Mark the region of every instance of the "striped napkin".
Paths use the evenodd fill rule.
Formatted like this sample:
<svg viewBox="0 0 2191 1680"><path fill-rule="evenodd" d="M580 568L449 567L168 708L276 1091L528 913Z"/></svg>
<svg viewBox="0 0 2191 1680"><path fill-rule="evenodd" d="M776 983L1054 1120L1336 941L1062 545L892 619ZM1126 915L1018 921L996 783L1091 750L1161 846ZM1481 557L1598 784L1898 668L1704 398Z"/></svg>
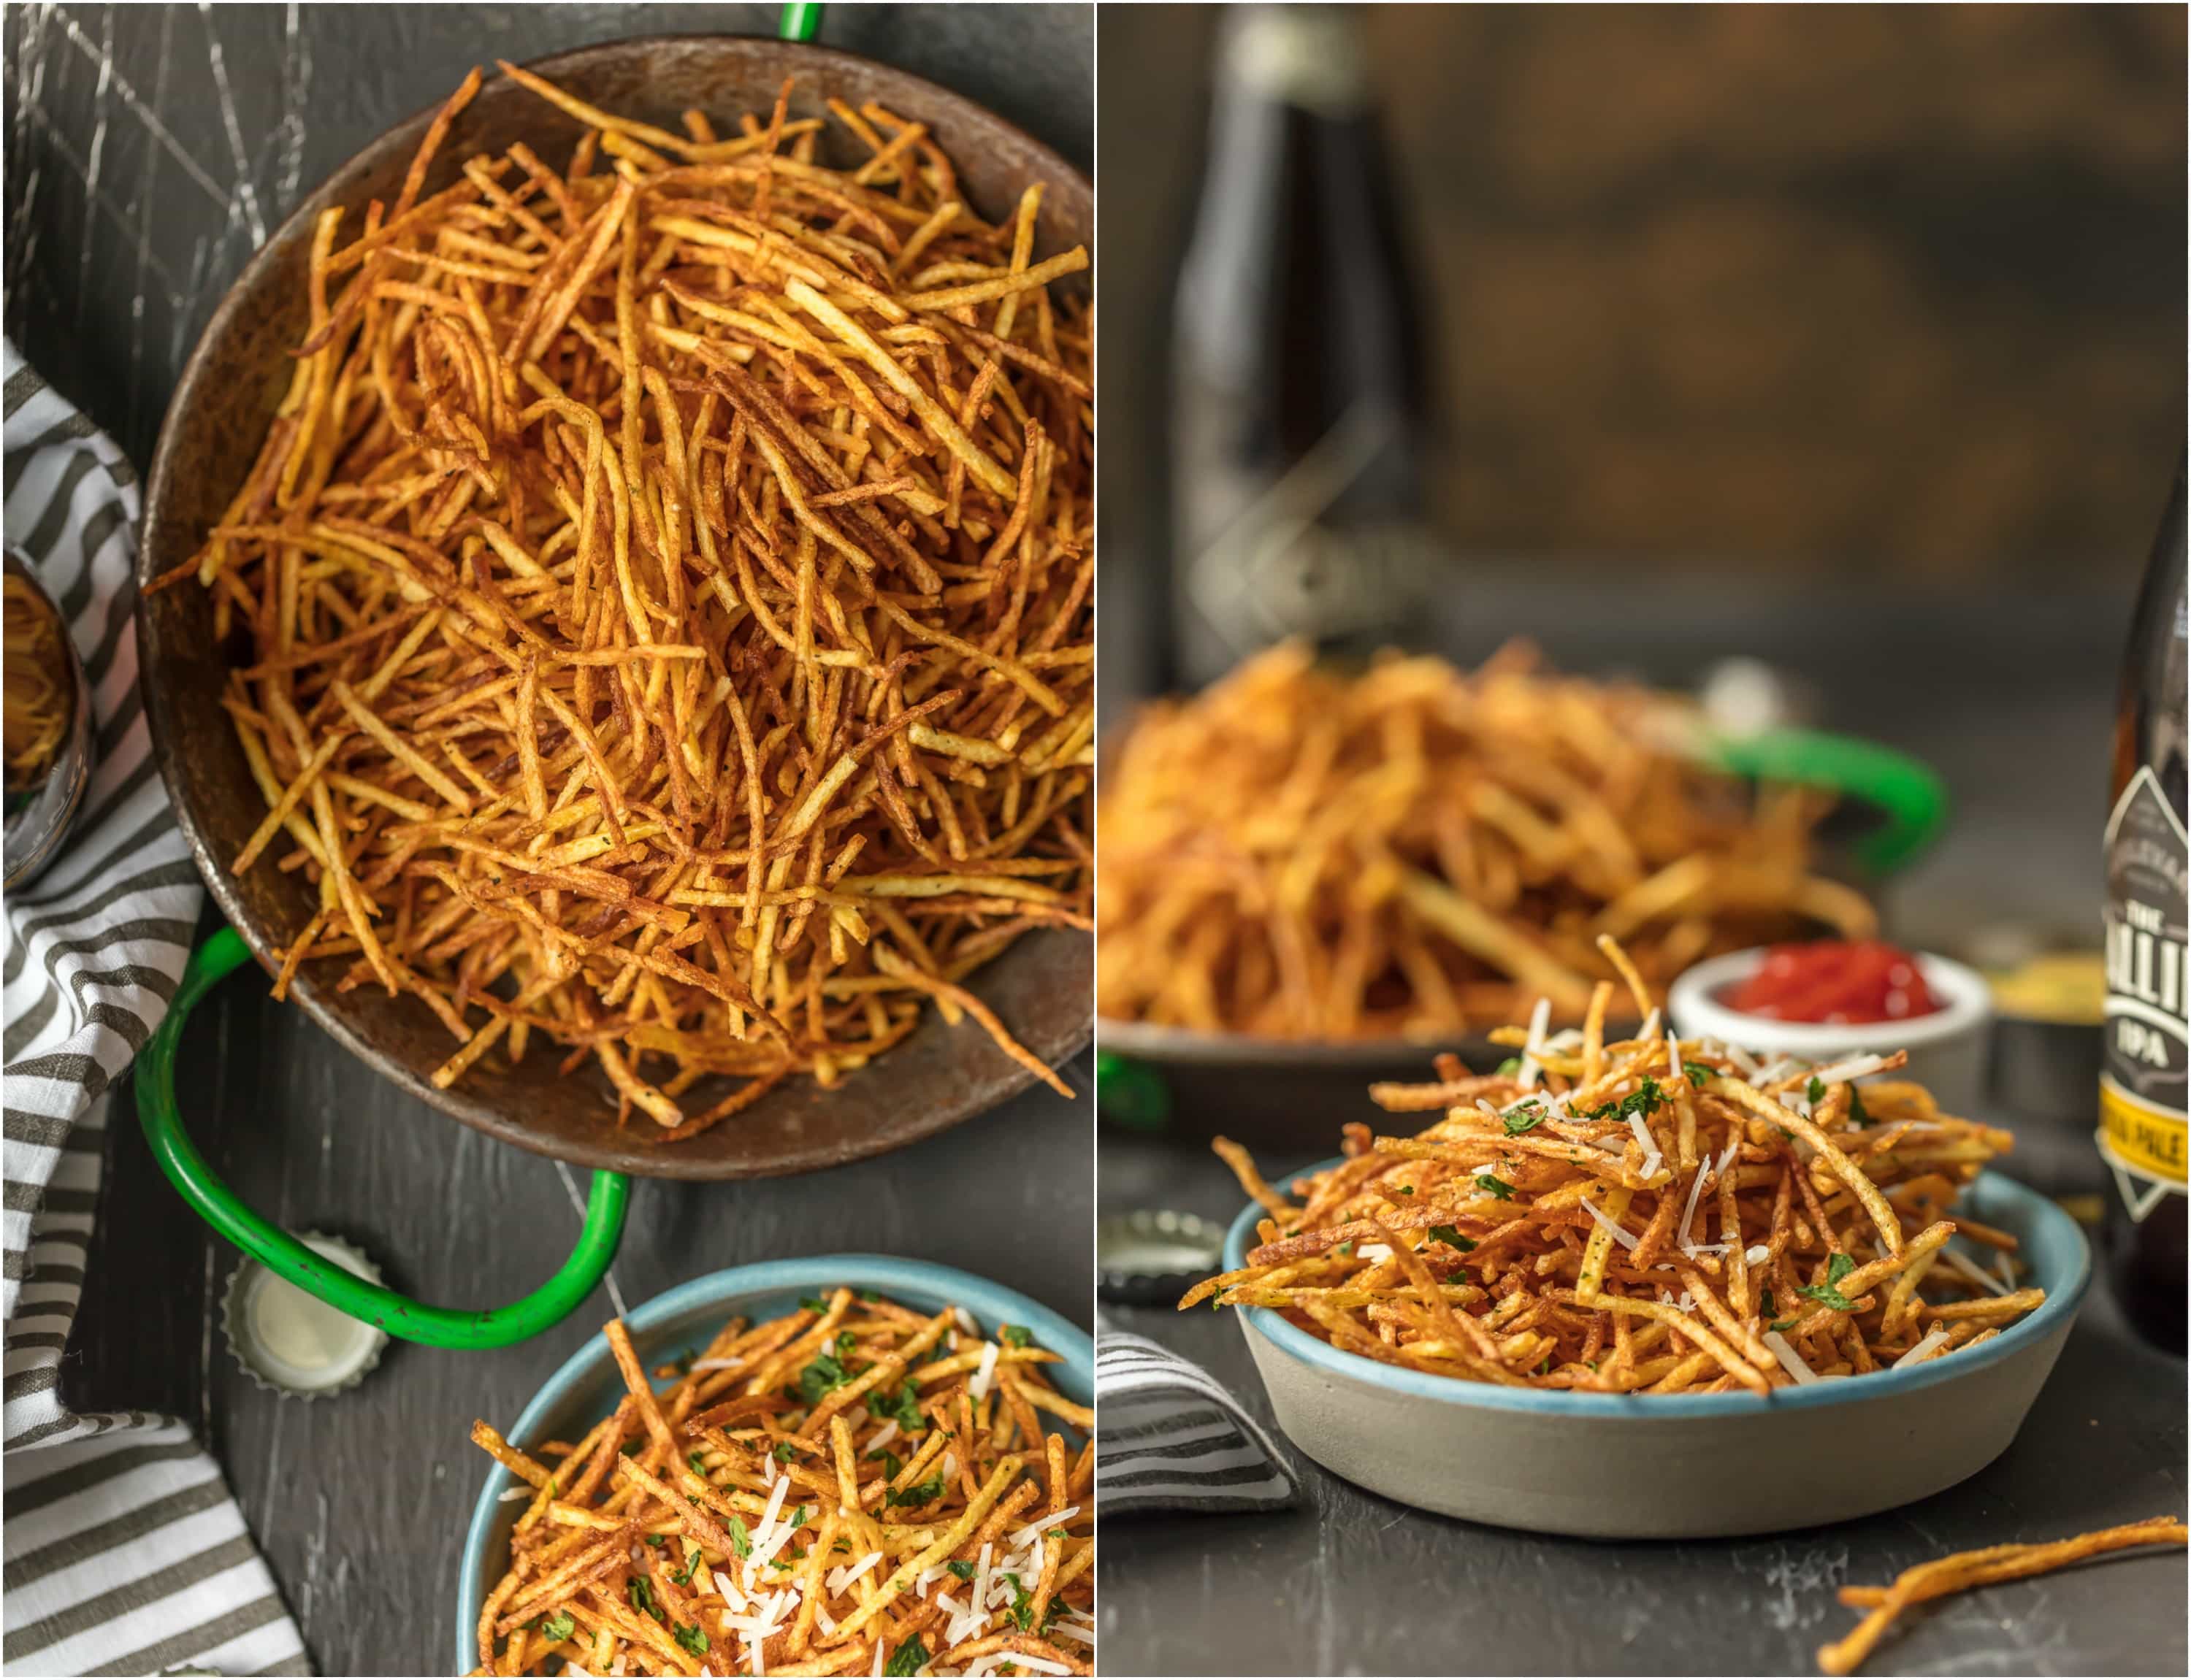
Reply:
<svg viewBox="0 0 2191 1680"><path fill-rule="evenodd" d="M1153 1509L1218 1512L1273 1510L1293 1504L1299 1493L1293 1471L1266 1432L1208 1371L1147 1338L1114 1331L1099 1323L1096 1365L1099 1518Z"/></svg>
<svg viewBox="0 0 2191 1680"><path fill-rule="evenodd" d="M139 698L133 608L137 483L127 459L5 345L1 358L6 541L25 553L66 621L92 687L98 762L66 849L34 883L8 895L4 906L4 1210L0 1210L0 1318L4 1318L4 1532L0 1532L0 1660L10 1674L151 1674L180 1666L235 1674L310 1672L305 1651L218 1467L180 1421L140 1412L76 1413L59 1388L63 1354L78 1303L102 1168L111 1087L163 1015L186 959L203 892L154 767Z"/></svg>

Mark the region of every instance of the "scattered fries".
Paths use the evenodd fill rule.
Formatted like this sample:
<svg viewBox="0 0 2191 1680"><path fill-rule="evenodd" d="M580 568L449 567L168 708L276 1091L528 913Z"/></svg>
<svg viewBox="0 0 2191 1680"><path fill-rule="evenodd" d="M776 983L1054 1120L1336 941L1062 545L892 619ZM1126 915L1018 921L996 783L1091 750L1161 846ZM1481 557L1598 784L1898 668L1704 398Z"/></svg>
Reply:
<svg viewBox="0 0 2191 1680"><path fill-rule="evenodd" d="M688 1365L646 1372L621 1320L606 1329L629 1394L581 1440L519 1450L481 1421L472 1439L521 1482L509 1569L487 1598L478 1626L479 1674L1090 1674L1093 1668L1094 1527L1092 1413L1060 1397L1042 1374L1058 1356L1033 1344L1025 1328L998 1325L986 1338L963 1308L929 1315L841 1286L765 1324L731 1320ZM1083 1440L1044 1430L1045 1413Z"/></svg>
<svg viewBox="0 0 2191 1680"><path fill-rule="evenodd" d="M1237 1145L1220 1139L1217 1150L1269 1212L1245 1268L1198 1283L1180 1303L1269 1307L1340 1349L1404 1367L1489 1383L1601 1393L1757 1392L1938 1358L1989 1339L2044 1302L2043 1290L2014 1286L2015 1237L1948 1217L1961 1186L2013 1143L2009 1132L1940 1114L1926 1089L1909 1081L1854 1082L1902 1066L1902 1053L1816 1067L1784 1058L1763 1067L1742 1050L1665 1034L1638 981L1642 1032L1608 1044L1600 1037L1613 986L1599 983L1581 1030L1494 1032L1522 1053L1488 1075L1442 1057L1436 1085L1373 1087L1372 1096L1391 1111L1443 1110L1444 1117L1416 1136L1377 1136L1358 1123L1346 1127L1346 1162L1295 1183L1299 1205L1274 1195ZM1992 1250L1999 1276L1948 1246L1960 1235ZM1608 939L1606 961L1625 970L1627 956Z"/></svg>
<svg viewBox="0 0 2191 1680"><path fill-rule="evenodd" d="M0 626L3 626L4 674L0 676L0 739L4 739L5 786L9 793L31 791L44 780L55 762L73 720L74 681L61 639L64 631L54 613L26 579L10 570L0 577Z"/></svg>
<svg viewBox="0 0 2191 1680"><path fill-rule="evenodd" d="M1039 185L993 226L965 204L951 164L919 122L876 106L834 109L846 139L777 105L723 136L697 111L676 134L602 112L509 65L504 72L588 126L565 169L519 145L468 159L446 190L423 189L477 74L444 105L396 203L373 203L344 243L339 210L320 222L310 261L310 332L256 466L201 553L175 571L213 592L217 634L250 640L225 698L268 810L232 866L299 871L316 886L320 914L287 962L340 961L343 988L373 983L424 1000L457 1041L437 1085L544 1034L672 1138L691 1135L795 1073L830 1083L906 1036L929 998L955 1024L965 1010L1039 1076L1067 1089L957 984L1028 928L1090 926L1093 704L1092 310L1059 281L1088 265L1084 248L1033 261Z"/></svg>
<svg viewBox="0 0 2191 1680"><path fill-rule="evenodd" d="M2191 1535L2180 1518L2161 1517L2050 1543L1998 1546L1952 1555L1906 1570L1887 1588L1847 1586L1839 1594L1844 1605L1869 1611L1847 1637L1819 1649L1818 1661L1822 1672L1840 1677L1853 1673L1868 1659L1892 1621L1909 1606L1985 1585L2041 1575L2117 1550L2148 1546L2185 1546Z"/></svg>
<svg viewBox="0 0 2191 1680"><path fill-rule="evenodd" d="M1626 944L1644 978L1660 985L1701 956L1782 935L1806 920L1860 938L1875 928L1869 905L1849 888L1807 872L1818 798L1797 790L1751 791L1699 766L1678 748L1688 718L1672 697L1545 674L1526 650L1510 649L1471 675L1434 658L1385 656L1352 678L1317 665L1303 645L1261 654L1198 698L1148 709L1119 748L1098 810L1098 1014L1110 1018L1293 1041L1446 1036L1513 1018L1522 1000L1543 995L1561 1022L1579 1019L1596 979L1616 978L1593 942L1608 934Z"/></svg>

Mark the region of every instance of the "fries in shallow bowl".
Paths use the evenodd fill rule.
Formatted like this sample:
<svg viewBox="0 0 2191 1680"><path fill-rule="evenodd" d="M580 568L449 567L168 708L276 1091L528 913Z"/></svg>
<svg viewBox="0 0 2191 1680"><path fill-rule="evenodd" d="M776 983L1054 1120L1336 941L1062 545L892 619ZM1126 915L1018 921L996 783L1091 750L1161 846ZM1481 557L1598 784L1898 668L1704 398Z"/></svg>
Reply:
<svg viewBox="0 0 2191 1680"><path fill-rule="evenodd" d="M1087 1335L1012 1291L941 1267L868 1256L839 1256L743 1267L698 1280L648 1303L566 1362L504 1438L482 1421L473 1439L498 1461L475 1509L460 1584L457 1655L463 1671L934 1673L1087 1673L1093 1661L1092 1349Z"/></svg>
<svg viewBox="0 0 2191 1680"><path fill-rule="evenodd" d="M1380 1088L1387 1108L1443 1115L1417 1136L1349 1127L1348 1155L1293 1180L1290 1198L1263 1183L1236 1147L1220 1144L1259 1203L1235 1222L1222 1274L1181 1302L1238 1306L1283 1427L1318 1461L1374 1490L1457 1516L1578 1535L1696 1535L1767 1531L1864 1514L1925 1496L1974 1473L2008 1444L2058 1352L2090 1274L2083 1235L2052 1203L1983 1167L2012 1141L1999 1130L1937 1113L1921 1088L1892 1080L1893 1056L1822 1069L1760 1065L1737 1051L1651 1031L1606 1044L1602 1000L1579 1033L1515 1035L1522 1053L1500 1071L1477 1076L1448 1061L1437 1085Z"/></svg>

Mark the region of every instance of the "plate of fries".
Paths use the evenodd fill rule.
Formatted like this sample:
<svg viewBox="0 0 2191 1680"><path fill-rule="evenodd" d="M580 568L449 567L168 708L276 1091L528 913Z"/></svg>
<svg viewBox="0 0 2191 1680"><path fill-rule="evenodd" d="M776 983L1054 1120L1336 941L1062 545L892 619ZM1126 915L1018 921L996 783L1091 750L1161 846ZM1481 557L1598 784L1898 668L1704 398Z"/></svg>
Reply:
<svg viewBox="0 0 2191 1680"><path fill-rule="evenodd" d="M1617 978L1596 943L1610 935L1654 987L1715 953L1814 929L1865 938L1877 925L1865 895L1823 870L1831 791L1733 775L1693 706L1674 694L1555 673L1522 644L1466 672L1434 656L1387 654L1351 673L1319 663L1306 646L1289 644L1256 656L1198 696L1149 706L1108 748L1098 820L1098 1035L1106 1051L1144 1064L1170 1087L1175 1112L1269 1141L1300 1142L1289 1120L1304 1107L1358 1107L1360 1087L1445 1051L1477 1064L1490 1031L1546 999L1556 1025L1579 1023L1597 982Z"/></svg>
<svg viewBox="0 0 2191 1680"><path fill-rule="evenodd" d="M1448 1062L1434 1084L1380 1087L1375 1099L1392 1115L1436 1117L1418 1133L1347 1126L1347 1154L1274 1189L1237 1144L1217 1143L1254 1200L1230 1229L1222 1274L1195 1286L1181 1306L1234 1306L1283 1429L1315 1459L1373 1491L1472 1520L1583 1535L1699 1536L1780 1530L1867 1514L1926 1496L1978 1472L2011 1441L2064 1342L2091 1269L2085 1237L2068 1213L1985 1165L2013 1144L2000 1129L1941 1113L1922 1087L1894 1079L1899 1053L1816 1066L1671 1035L1630 970L1642 1030L1608 1036L1602 985L1579 1030L1500 1034L1522 1052L1517 1066L1480 1076Z"/></svg>
<svg viewBox="0 0 2191 1680"><path fill-rule="evenodd" d="M1094 1663L1093 1350L1090 1336L1015 1291L940 1265L848 1254L766 1263L702 1277L646 1303L569 1359L504 1436L482 1419L472 1439L495 1460L466 1535L455 1641L456 1673L624 1672L991 1673L1088 1674Z"/></svg>
<svg viewBox="0 0 2191 1680"><path fill-rule="evenodd" d="M263 966L341 1042L424 1100L504 1139L589 1166L702 1178L810 1170L902 1144L996 1104L1088 1041L1093 772L1091 186L1052 151L947 89L853 55L795 43L698 37L619 42L464 81L447 103L384 135L310 197L248 267L201 340L168 414L148 487L139 627L154 749L203 875Z"/></svg>

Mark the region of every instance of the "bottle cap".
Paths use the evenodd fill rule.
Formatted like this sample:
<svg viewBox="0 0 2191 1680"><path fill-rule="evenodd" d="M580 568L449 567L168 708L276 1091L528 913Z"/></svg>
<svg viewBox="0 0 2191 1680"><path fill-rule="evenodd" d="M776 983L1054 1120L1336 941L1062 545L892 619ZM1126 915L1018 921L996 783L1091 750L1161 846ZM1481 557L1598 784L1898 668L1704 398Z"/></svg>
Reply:
<svg viewBox="0 0 2191 1680"><path fill-rule="evenodd" d="M351 1317L297 1287L253 1258L245 1257L232 1274L223 1300L222 1323L231 1354L260 1387L310 1399L350 1388L377 1364L389 1337L384 1331ZM372 1282L380 1282L379 1269L355 1247L336 1237L315 1232L300 1234L298 1240L322 1257Z"/></svg>
<svg viewBox="0 0 2191 1680"><path fill-rule="evenodd" d="M1165 1210L1143 1210L1101 1219L1096 1234L1099 1297L1120 1304L1169 1303L1219 1269L1225 1236L1221 1227L1195 1215Z"/></svg>

